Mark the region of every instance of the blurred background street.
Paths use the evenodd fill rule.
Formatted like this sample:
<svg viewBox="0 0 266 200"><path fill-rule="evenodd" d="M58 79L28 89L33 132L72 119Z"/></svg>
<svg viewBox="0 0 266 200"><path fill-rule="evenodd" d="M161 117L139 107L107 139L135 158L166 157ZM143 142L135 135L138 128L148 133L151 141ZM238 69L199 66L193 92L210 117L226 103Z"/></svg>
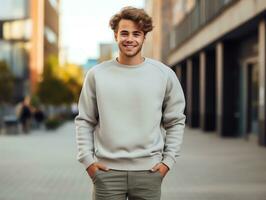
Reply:
<svg viewBox="0 0 266 200"><path fill-rule="evenodd" d="M124 6L132 6L145 9L153 19L154 27L153 31L147 35L143 48L143 56L159 60L169 66L176 74L182 86L186 100L186 108L185 113L187 117L184 143L182 147L182 154L175 167L164 180L162 200L266 200L266 125L265 121L266 117L266 0L99 0L95 1L79 0L0 0L0 200L57 199L87 199L91 197L92 184L83 168L76 160L75 130L73 120L78 113L77 104L84 77L87 71L99 63L117 57L118 50L113 33L108 24L110 18Z"/></svg>
<svg viewBox="0 0 266 200"><path fill-rule="evenodd" d="M164 180L162 190L162 199L169 200L223 200L227 199L234 200L265 200L266 192L265 188L266 178L266 169L265 149L256 145L254 142L249 142L239 139L228 139L224 140L212 134L204 134L199 131L187 128L185 132L184 145L181 156L172 171L170 171ZM92 184L90 179L85 171L83 166L75 159L76 154L75 143L75 131L73 122L66 123L56 131L34 131L28 135L8 136L1 136L0 143L0 156L1 160L0 165L0 200L7 200L34 199L43 200L74 200L91 199Z"/></svg>

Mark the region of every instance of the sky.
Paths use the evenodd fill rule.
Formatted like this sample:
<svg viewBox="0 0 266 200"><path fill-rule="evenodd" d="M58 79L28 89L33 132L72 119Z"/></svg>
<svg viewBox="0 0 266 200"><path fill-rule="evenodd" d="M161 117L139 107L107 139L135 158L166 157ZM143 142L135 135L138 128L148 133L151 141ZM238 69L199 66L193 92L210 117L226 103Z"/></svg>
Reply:
<svg viewBox="0 0 266 200"><path fill-rule="evenodd" d="M119 12L122 7L127 6L132 6L140 8L144 8L145 0L61 0L60 16L61 18L60 27L61 31L61 46L66 49L67 55L67 60L72 63L80 64L84 64L88 58L98 58L99 54L99 43L107 43L114 42L113 33L109 26L109 21L112 16L118 12Z"/></svg>

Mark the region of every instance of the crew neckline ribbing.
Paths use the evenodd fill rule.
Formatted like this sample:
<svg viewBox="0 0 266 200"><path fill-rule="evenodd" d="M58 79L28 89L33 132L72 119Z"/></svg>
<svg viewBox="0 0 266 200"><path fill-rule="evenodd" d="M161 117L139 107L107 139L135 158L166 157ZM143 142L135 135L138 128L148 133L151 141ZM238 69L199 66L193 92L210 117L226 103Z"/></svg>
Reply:
<svg viewBox="0 0 266 200"><path fill-rule="evenodd" d="M142 57L144 58L144 61L139 64L135 65L128 65L122 64L118 62L117 57L113 59L113 62L119 67L130 69L134 69L139 68L145 66L145 65L147 62L147 58L146 57Z"/></svg>

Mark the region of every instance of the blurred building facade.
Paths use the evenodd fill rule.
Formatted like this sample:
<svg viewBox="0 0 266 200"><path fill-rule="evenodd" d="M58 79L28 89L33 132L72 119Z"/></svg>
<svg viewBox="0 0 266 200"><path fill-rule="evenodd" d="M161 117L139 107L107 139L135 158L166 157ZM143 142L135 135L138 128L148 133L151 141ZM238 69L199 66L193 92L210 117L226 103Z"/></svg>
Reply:
<svg viewBox="0 0 266 200"><path fill-rule="evenodd" d="M33 93L36 89L37 84L41 77L45 59L50 55L58 56L59 52L59 8L60 0L1 0L0 13L0 60L4 60L7 64L15 77L15 81L14 102L25 96Z"/></svg>
<svg viewBox="0 0 266 200"><path fill-rule="evenodd" d="M118 56L118 48L116 43L100 43L99 47L100 49L100 53L98 62L100 63L107 60L112 59Z"/></svg>
<svg viewBox="0 0 266 200"><path fill-rule="evenodd" d="M82 66L82 67L84 71L84 76L88 70L98 64L98 59L94 58L89 58L91 59L88 59L86 63L83 65Z"/></svg>
<svg viewBox="0 0 266 200"><path fill-rule="evenodd" d="M156 31L146 42L146 47L151 45L152 49L157 49L155 53L148 49L145 54L151 57L158 58L170 66L176 73L183 87L185 93L187 105L186 109L187 121L188 126L194 128L199 128L205 131L214 131L223 137L232 137L255 138L260 145L266 146L266 126L265 122L266 114L265 98L266 90L265 84L266 48L266 0L190 0L146 0L147 9L151 15L155 18ZM156 39L156 34L161 35L159 40ZM159 9L159 13L154 11ZM156 20L159 18L163 20Z"/></svg>

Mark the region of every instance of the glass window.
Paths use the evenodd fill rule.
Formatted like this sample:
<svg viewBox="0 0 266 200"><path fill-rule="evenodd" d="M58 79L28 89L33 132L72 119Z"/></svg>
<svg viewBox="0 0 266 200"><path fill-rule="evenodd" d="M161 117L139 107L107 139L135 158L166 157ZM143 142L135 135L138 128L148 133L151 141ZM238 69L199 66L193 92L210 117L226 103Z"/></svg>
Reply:
<svg viewBox="0 0 266 200"><path fill-rule="evenodd" d="M29 17L29 0L1 0L0 11L0 20L15 19L21 18L25 18Z"/></svg>
<svg viewBox="0 0 266 200"><path fill-rule="evenodd" d="M57 42L57 36L50 28L46 26L45 29L45 36L49 43L54 44L58 43Z"/></svg>
<svg viewBox="0 0 266 200"><path fill-rule="evenodd" d="M55 10L58 11L59 5L58 6L58 1L56 0L49 0L50 3L52 7L54 7Z"/></svg>
<svg viewBox="0 0 266 200"><path fill-rule="evenodd" d="M0 60L3 60L7 62L10 67L11 53L11 46L9 42L1 41L0 42Z"/></svg>
<svg viewBox="0 0 266 200"><path fill-rule="evenodd" d="M20 42L16 43L12 43L4 41L0 41L0 60L2 60L6 61L12 72L15 76L16 77L24 78L27 70L28 62L28 54L26 48L26 43Z"/></svg>
<svg viewBox="0 0 266 200"><path fill-rule="evenodd" d="M15 76L23 78L25 75L27 68L28 61L26 49L25 51L25 44L23 43L16 43L13 45L12 52L12 57L13 63L12 70Z"/></svg>
<svg viewBox="0 0 266 200"><path fill-rule="evenodd" d="M32 23L30 19L26 19L28 20L20 20L8 22L5 22L3 25L3 38L7 40L14 39L18 39L16 40L23 39L29 40L31 36L32 28Z"/></svg>

